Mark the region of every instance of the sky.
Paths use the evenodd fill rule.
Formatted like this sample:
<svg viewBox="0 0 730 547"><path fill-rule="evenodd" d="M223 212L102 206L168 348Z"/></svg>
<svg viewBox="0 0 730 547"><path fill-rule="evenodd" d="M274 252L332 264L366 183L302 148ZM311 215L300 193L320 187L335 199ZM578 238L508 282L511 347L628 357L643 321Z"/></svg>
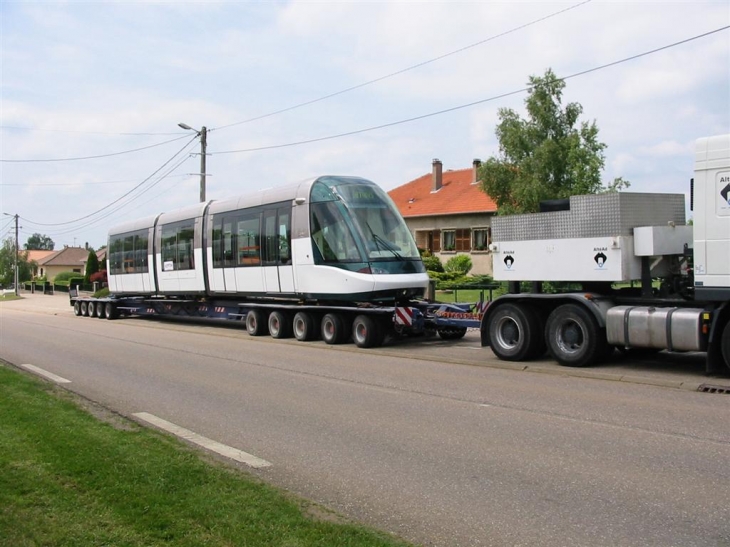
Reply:
<svg viewBox="0 0 730 547"><path fill-rule="evenodd" d="M0 201L2 239L14 235L13 215L19 215L21 247L34 232L50 236L58 249L66 245L102 247L111 225L198 203L201 144L195 131L182 130L178 124L207 129L206 198L222 199L323 175L353 175L371 179L387 191L430 172L433 158L441 159L444 170L470 168L474 158L484 160L500 153L495 131L501 108L512 108L523 116L528 77L543 75L548 68L567 80L562 103L577 102L583 106L581 121L596 122L605 150L604 182L620 176L632 183L628 191L688 193L696 139L730 131L730 1L694 1L442 2L310 1L283 2L1 1L0 8Z"/></svg>

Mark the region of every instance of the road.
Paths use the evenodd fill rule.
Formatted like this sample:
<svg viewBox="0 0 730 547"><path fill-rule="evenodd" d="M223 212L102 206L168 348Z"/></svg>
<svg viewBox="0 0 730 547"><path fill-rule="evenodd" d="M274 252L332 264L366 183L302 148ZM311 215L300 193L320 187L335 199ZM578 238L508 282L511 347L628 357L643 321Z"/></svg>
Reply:
<svg viewBox="0 0 730 547"><path fill-rule="evenodd" d="M242 330L176 322L127 319L115 321L73 317L70 307L49 305L55 297L36 297L0 304L0 357L17 365L32 364L71 381L65 387L124 415L146 412L272 463L270 467L247 471L362 522L428 546L730 546L730 396L690 390L703 382L730 384L727 379L704 378L697 360L658 365L649 373L646 364L620 364L589 371L558 371L550 362L504 368L472 335L459 343L410 341L376 350L250 337Z"/></svg>

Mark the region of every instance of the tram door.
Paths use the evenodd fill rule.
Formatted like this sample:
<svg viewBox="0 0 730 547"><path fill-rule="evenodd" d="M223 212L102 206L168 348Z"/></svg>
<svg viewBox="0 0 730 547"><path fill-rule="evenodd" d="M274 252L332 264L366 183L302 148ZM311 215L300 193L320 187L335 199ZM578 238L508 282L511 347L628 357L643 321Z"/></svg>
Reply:
<svg viewBox="0 0 730 547"><path fill-rule="evenodd" d="M266 293L294 293L294 283L291 250L291 206L264 210L262 226L263 230L262 253L262 259L264 283Z"/></svg>

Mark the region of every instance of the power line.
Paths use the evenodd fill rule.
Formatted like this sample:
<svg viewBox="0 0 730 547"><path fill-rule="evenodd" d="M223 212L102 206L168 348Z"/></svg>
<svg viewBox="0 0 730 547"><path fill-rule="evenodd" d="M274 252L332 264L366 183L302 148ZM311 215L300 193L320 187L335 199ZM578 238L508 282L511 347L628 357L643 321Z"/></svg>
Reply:
<svg viewBox="0 0 730 547"><path fill-rule="evenodd" d="M412 122L463 109L528 91L532 87L527 87L465 104L434 112L402 120L328 136L281 144L244 149L224 151L211 153L211 155L252 152L289 147L336 139ZM575 73L559 79L564 81L637 59L646 56L702 38L729 29L730 24L711 31L683 40L612 62Z"/></svg>
<svg viewBox="0 0 730 547"><path fill-rule="evenodd" d="M0 125L0 129L4 129L28 131L53 132L63 133L86 134L111 135L120 136L160 136L179 135L181 132L110 132L94 131L72 130L50 129L17 126L5 125Z"/></svg>
<svg viewBox="0 0 730 547"><path fill-rule="evenodd" d="M585 0L579 3L513 28L509 30L489 37L485 39L439 56L419 63L397 71L318 98L304 102L269 113L245 120L210 129L209 131L219 130L256 121L312 104L367 86L404 73L435 62L505 36L570 11L591 2L593 0Z"/></svg>
<svg viewBox="0 0 730 547"><path fill-rule="evenodd" d="M171 167L163 174L158 177L152 184L145 188L135 196L124 203L121 203L101 216L95 219L89 221L84 224L70 228L51 232L52 235L64 235L76 232L94 225L111 216L131 203L153 188L183 164L190 157L188 156L182 158L175 164ZM153 173L148 179L154 177Z"/></svg>
<svg viewBox="0 0 730 547"><path fill-rule="evenodd" d="M125 151L111 153L100 155L81 157L50 159L0 159L0 162L13 163L47 162L76 161L81 160L96 159L122 155L132 153L157 147L181 140L187 137L187 133L177 138L161 142L156 144Z"/></svg>
<svg viewBox="0 0 730 547"><path fill-rule="evenodd" d="M196 137L192 137L186 144L149 176L130 190L115 200L100 209L89 214L70 221L58 223L40 223L21 217L26 222L39 226L63 226L79 222L97 214L111 207L129 195L148 181L171 162L188 147L192 144Z"/></svg>
<svg viewBox="0 0 730 547"><path fill-rule="evenodd" d="M91 185L120 184L135 182L139 179L126 179L128 180L106 181L73 182L69 183L6 183L0 182L0 187L5 186L12 186L35 187L43 186L50 187L80 186ZM181 177L187 175L174 175Z"/></svg>

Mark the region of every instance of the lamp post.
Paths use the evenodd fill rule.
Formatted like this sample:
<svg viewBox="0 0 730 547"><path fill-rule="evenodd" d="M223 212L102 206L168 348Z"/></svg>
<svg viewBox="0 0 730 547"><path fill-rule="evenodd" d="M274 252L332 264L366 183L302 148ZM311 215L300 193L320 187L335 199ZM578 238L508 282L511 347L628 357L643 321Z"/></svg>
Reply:
<svg viewBox="0 0 730 547"><path fill-rule="evenodd" d="M15 223L15 249L14 272L14 287L15 295L19 297L18 278L18 259L19 255L18 238L18 226L19 216L18 214L12 215L8 213L3 213L4 215L9 216L13 216Z"/></svg>
<svg viewBox="0 0 730 547"><path fill-rule="evenodd" d="M199 131L184 123L180 123L177 125L183 129L195 131L200 138L201 145L200 172L200 202L205 202L206 198L206 159L207 137L207 129L204 125Z"/></svg>

